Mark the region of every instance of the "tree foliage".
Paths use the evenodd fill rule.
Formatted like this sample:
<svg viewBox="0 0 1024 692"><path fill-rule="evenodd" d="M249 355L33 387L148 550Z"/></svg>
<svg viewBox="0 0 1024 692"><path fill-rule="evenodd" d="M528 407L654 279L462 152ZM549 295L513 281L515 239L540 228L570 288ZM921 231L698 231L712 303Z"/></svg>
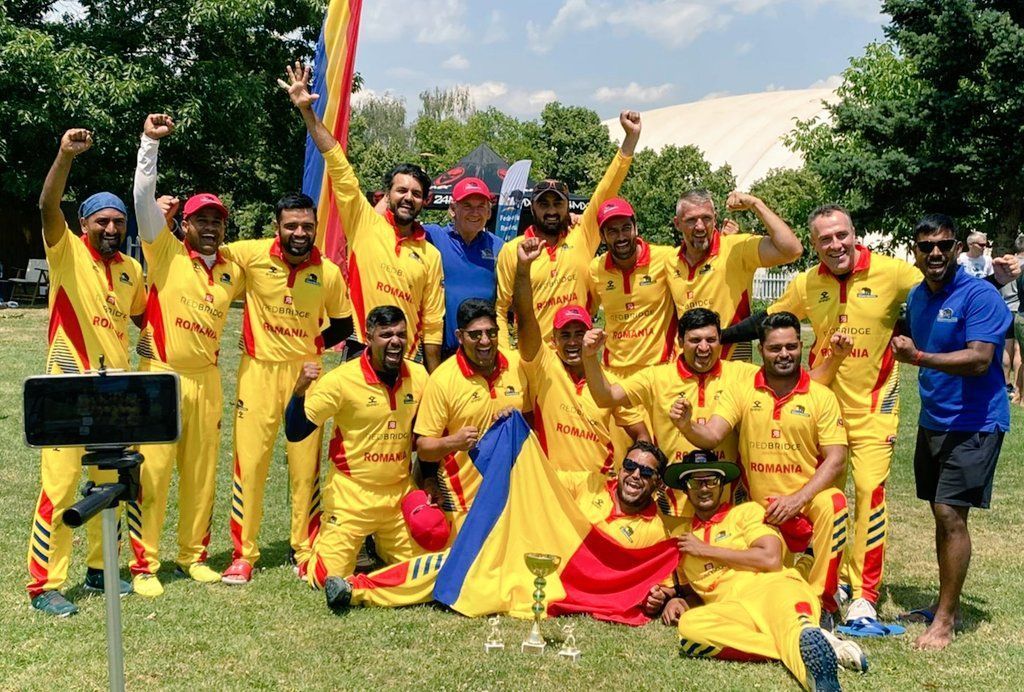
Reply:
<svg viewBox="0 0 1024 692"><path fill-rule="evenodd" d="M882 8L893 18L885 30L889 42L869 46L864 56L853 61L838 92L842 100L830 109L833 124L802 123L793 140L829 191L848 204L864 230L883 230L901 236L907 236L920 214L937 210L959 217L965 226L993 232L1006 250L1024 214L1024 4L1010 0L885 0Z"/></svg>

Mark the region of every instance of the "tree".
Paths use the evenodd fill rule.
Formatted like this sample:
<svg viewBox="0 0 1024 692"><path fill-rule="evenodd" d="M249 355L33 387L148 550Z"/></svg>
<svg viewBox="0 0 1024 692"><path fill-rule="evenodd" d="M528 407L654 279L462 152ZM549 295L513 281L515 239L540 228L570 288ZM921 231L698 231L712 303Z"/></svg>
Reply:
<svg viewBox="0 0 1024 692"><path fill-rule="evenodd" d="M615 150L615 146L596 112L580 106L566 106L556 101L546 105L542 111L539 148L546 149L550 157L543 165L537 166L537 173L564 181L575 194L587 194L594 188Z"/></svg>
<svg viewBox="0 0 1024 692"><path fill-rule="evenodd" d="M1024 4L1010 0L885 0L882 8L893 18L885 30L888 43L874 44L844 72L845 83L838 91L841 101L830 108L833 124L802 123L793 140L832 194L849 205L859 225L866 230L883 230L906 238L920 214L938 210L959 217L963 226L989 231L1007 251L1024 215Z"/></svg>
<svg viewBox="0 0 1024 692"><path fill-rule="evenodd" d="M773 169L751 186L750 193L760 198L783 219L787 222L804 244L804 255L791 266L797 269L803 269L817 262L817 257L810 243L807 219L810 213L826 199L821 179L814 171L806 167L799 169ZM757 217L753 212L743 212L739 222L743 230L752 229L757 232L767 233Z"/></svg>

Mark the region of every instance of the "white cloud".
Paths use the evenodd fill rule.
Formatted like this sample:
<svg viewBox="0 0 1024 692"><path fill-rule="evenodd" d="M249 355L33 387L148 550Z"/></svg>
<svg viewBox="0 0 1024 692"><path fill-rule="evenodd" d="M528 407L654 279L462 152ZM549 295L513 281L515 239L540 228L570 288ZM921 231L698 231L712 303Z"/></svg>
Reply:
<svg viewBox="0 0 1024 692"><path fill-rule="evenodd" d="M381 92L371 89L364 88L359 91L352 94L350 103L352 109L357 109L366 102L378 99L393 101L399 101L404 103L405 99L389 90Z"/></svg>
<svg viewBox="0 0 1024 692"><path fill-rule="evenodd" d="M706 94L697 100L704 101L727 97L732 95L730 91L722 90L724 91L713 91Z"/></svg>
<svg viewBox="0 0 1024 692"><path fill-rule="evenodd" d="M752 42L747 41L738 45L736 49L736 54L740 56L750 53L754 46Z"/></svg>
<svg viewBox="0 0 1024 692"><path fill-rule="evenodd" d="M831 75L823 79L818 80L810 84L808 88L824 88L835 89L843 84L843 77L840 75Z"/></svg>
<svg viewBox="0 0 1024 692"><path fill-rule="evenodd" d="M442 63L442 67L449 69L462 70L469 68L470 64L469 60L460 54L456 53L451 56Z"/></svg>
<svg viewBox="0 0 1024 692"><path fill-rule="evenodd" d="M630 82L626 87L616 87L602 86L595 91L592 98L600 102L616 102L624 105L637 104L646 104L659 101L673 91L674 86L669 83L653 86L642 86L635 82Z"/></svg>
<svg viewBox="0 0 1024 692"><path fill-rule="evenodd" d="M764 87L763 92L769 92L786 90L787 87L783 85L773 83L769 83Z"/></svg>
<svg viewBox="0 0 1024 692"><path fill-rule="evenodd" d="M533 116L538 114L547 103L556 100L557 96L555 91L548 89L530 91L516 87L510 87L506 82L486 81L478 84L465 84L476 107L481 109L493 106L508 114L524 116Z"/></svg>
<svg viewBox="0 0 1024 692"><path fill-rule="evenodd" d="M491 44L503 42L508 38L507 25L506 21L502 13L495 8L491 13L488 23L481 40L481 44Z"/></svg>
<svg viewBox="0 0 1024 692"><path fill-rule="evenodd" d="M411 38L414 42L424 44L440 44L455 43L467 37L470 33L464 22L466 9L466 0L419 0L415 5L415 11L411 11L408 3L401 0L377 0L364 4L361 18L360 39L376 42L392 42L398 44Z"/></svg>

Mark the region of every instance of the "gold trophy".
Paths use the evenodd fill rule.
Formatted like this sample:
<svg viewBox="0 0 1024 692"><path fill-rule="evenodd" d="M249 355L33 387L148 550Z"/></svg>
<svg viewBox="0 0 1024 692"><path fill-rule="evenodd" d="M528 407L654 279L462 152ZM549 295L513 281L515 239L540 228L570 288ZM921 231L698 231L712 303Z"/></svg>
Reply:
<svg viewBox="0 0 1024 692"><path fill-rule="evenodd" d="M491 628L487 639L484 643L485 652L490 653L493 651L504 650L504 642L498 628L500 617L496 615L487 620Z"/></svg>
<svg viewBox="0 0 1024 692"><path fill-rule="evenodd" d="M555 572L560 563L560 556L540 553L525 553L524 559L529 571L536 577L534 581L535 590L533 594L534 602L532 609L534 616L533 624L528 637L522 642L521 651L536 654L542 654L546 648L546 643L541 633L540 625L541 617L545 610L544 602L546 581L545 577Z"/></svg>

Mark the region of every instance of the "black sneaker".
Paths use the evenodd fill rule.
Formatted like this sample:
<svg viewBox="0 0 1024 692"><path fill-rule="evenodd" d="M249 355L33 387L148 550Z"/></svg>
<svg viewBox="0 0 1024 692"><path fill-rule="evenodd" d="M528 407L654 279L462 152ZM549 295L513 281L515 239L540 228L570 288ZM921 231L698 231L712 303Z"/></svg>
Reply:
<svg viewBox="0 0 1024 692"><path fill-rule="evenodd" d="M77 613L79 608L69 601L59 591L53 590L49 590L31 599L31 603L33 608L49 615L65 618Z"/></svg>
<svg viewBox="0 0 1024 692"><path fill-rule="evenodd" d="M841 692L841 688L838 678L838 662L835 652L822 631L817 628L809 627L802 631L799 638L799 646L801 658L806 667L808 676L808 685L813 692Z"/></svg>
<svg viewBox="0 0 1024 692"><path fill-rule="evenodd" d="M352 594L352 589L350 584L343 578L334 576L330 576L325 580L324 588L327 606L332 610L336 612L341 611L349 607Z"/></svg>
<svg viewBox="0 0 1024 692"><path fill-rule="evenodd" d="M84 587L86 591L97 593L104 593L104 572L102 569L88 568L84 582ZM120 579L120 593L121 597L131 594L133 590L132 584L126 580Z"/></svg>

